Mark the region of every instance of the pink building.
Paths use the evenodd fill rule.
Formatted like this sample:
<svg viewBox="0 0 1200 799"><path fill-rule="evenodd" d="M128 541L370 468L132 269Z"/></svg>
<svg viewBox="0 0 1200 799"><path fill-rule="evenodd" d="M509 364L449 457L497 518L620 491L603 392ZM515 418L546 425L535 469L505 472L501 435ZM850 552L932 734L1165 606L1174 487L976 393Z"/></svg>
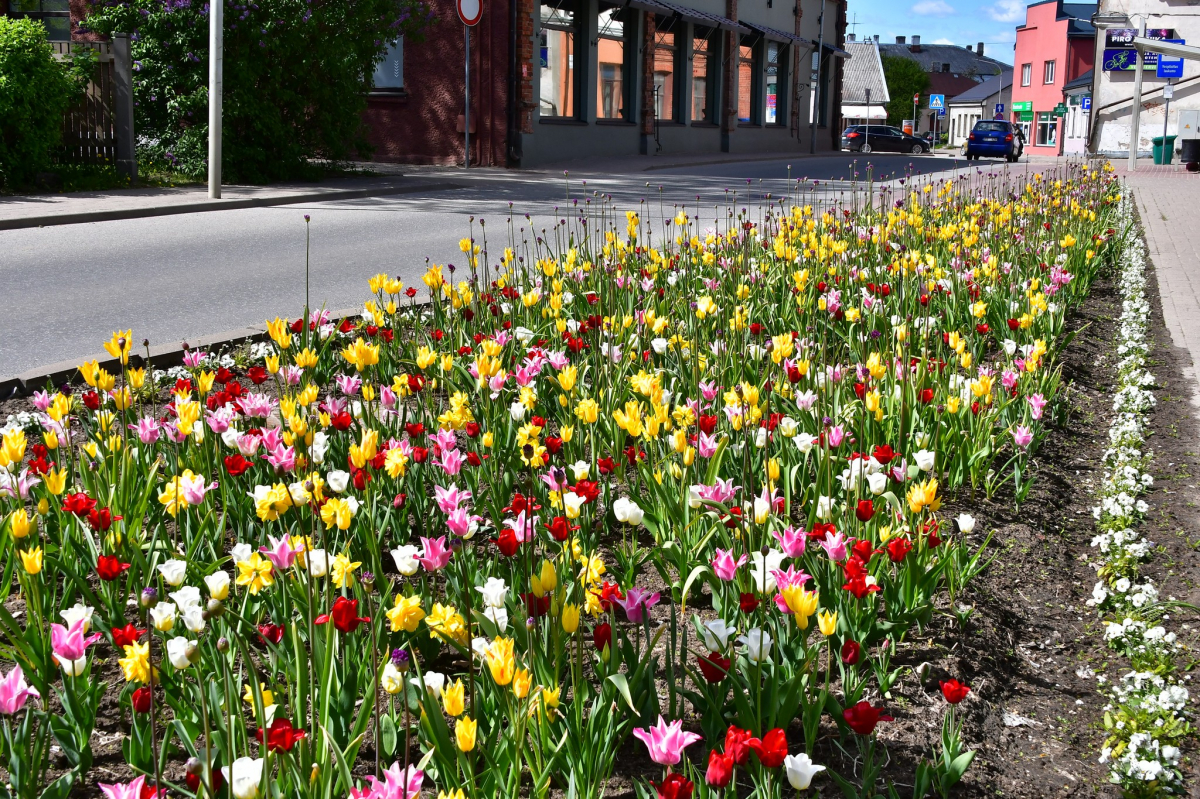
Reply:
<svg viewBox="0 0 1200 799"><path fill-rule="evenodd" d="M1062 119L1052 115L1053 108L1064 102L1063 87L1093 67L1096 32L1089 19L1097 10L1097 4L1079 3L1066 3L1061 0L1043 0L1028 6L1026 23L1016 29L1012 99L1014 109L1032 109L1032 121L1019 110L1012 110L1012 119L1025 129L1026 151L1033 154L1058 155L1062 153Z"/></svg>

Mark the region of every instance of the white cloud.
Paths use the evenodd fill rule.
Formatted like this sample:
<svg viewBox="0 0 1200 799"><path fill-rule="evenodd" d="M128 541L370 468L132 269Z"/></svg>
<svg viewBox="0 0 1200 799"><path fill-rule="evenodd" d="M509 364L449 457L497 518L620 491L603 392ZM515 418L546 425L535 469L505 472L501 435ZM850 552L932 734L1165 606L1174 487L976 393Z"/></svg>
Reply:
<svg viewBox="0 0 1200 799"><path fill-rule="evenodd" d="M942 16L954 14L956 10L943 0L922 0L910 8L912 12L919 15Z"/></svg>
<svg viewBox="0 0 1200 799"><path fill-rule="evenodd" d="M1021 0L995 0L985 11L993 20L1003 22L1022 22L1025 18L1026 4Z"/></svg>
<svg viewBox="0 0 1200 799"><path fill-rule="evenodd" d="M953 45L956 43L948 39L943 37L933 41L932 44L943 45Z"/></svg>

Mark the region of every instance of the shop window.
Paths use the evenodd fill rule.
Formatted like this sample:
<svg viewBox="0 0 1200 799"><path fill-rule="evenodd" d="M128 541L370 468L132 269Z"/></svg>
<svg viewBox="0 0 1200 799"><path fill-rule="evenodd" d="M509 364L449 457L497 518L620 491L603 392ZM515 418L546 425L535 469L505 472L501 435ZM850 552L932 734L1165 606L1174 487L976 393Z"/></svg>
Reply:
<svg viewBox="0 0 1200 799"><path fill-rule="evenodd" d="M578 113L576 100L578 93L577 53L579 40L577 15L574 2L563 0L559 2L542 3L540 7L540 64L541 68L540 89L540 112L543 117L574 118Z"/></svg>
<svg viewBox="0 0 1200 799"><path fill-rule="evenodd" d="M780 107L782 78L781 65L783 61L781 55L784 50L784 46L776 42L767 42L766 47L766 74L764 120L767 125L783 124L785 110Z"/></svg>
<svg viewBox="0 0 1200 799"><path fill-rule="evenodd" d="M385 52L383 59L377 64L373 76L373 84L374 90L382 92L396 92L404 89L403 59L403 39L401 38L390 45Z"/></svg>
<svg viewBox="0 0 1200 799"><path fill-rule="evenodd" d="M8 16L30 18L41 22L47 31L47 40L52 41L69 41L71 24L69 4L69 0L10 0Z"/></svg>
<svg viewBox="0 0 1200 799"><path fill-rule="evenodd" d="M1037 115L1037 138L1036 142L1038 146L1057 146L1057 139L1058 121L1049 112L1042 112Z"/></svg>
<svg viewBox="0 0 1200 799"><path fill-rule="evenodd" d="M625 11L616 7L600 10L598 17L597 64L597 119L628 119L628 104L626 97L629 82L626 77L628 73L627 57L633 48L627 46L626 39Z"/></svg>
<svg viewBox="0 0 1200 799"><path fill-rule="evenodd" d="M741 44L738 50L738 123L755 123L757 115L757 109L756 96L757 92L756 79L756 48L751 45Z"/></svg>
<svg viewBox="0 0 1200 799"><path fill-rule="evenodd" d="M653 68L655 118L661 121L676 121L676 85L678 49L676 43L676 32L656 29Z"/></svg>
<svg viewBox="0 0 1200 799"><path fill-rule="evenodd" d="M715 34L704 29L697 28L692 45L691 78L692 82L691 115L692 122L715 122L715 91L713 91Z"/></svg>

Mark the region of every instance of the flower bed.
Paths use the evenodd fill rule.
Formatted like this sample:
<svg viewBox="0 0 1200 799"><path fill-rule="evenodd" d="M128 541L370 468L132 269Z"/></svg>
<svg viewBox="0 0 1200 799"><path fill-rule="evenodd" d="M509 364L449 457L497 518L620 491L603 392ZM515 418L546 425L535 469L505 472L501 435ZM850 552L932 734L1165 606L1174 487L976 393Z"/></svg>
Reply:
<svg viewBox="0 0 1200 799"><path fill-rule="evenodd" d="M116 333L106 346L118 366L83 365L84 390L37 393L30 425L6 430L0 450L0 509L22 611L0 610L16 667L0 687L9 780L20 793L51 782L67 791L90 780L91 736L101 705L128 715L123 751L138 791L214 796L228 783L233 795L412 797L424 786L448 797L601 796L613 777L619 748L633 736L658 768L636 791L673 797L753 790L766 797L820 783L869 796L880 788L876 726L889 721L885 697L909 670L891 662L907 631L927 626L939 600L962 592L987 561L964 540L974 520L938 514L948 488L994 490L1011 479L1019 502L1030 489L1030 462L1060 384L1055 362L1066 318L1112 253L1118 188L1109 174L1075 165L1017 186L1002 181L928 184L887 209L819 211L780 204L706 229L682 212L657 227L633 214L564 220L547 239L512 239L498 258L481 236L462 240L466 279L438 266L424 276L429 306L413 306L418 291L381 274L359 320L333 325L321 311L269 324L270 342L224 362L194 351L173 377L131 366L132 332ZM948 792L971 764L954 709L970 688L948 678L942 744L929 758L905 765L919 791ZM852 769L812 761L834 743L857 758ZM67 761L51 769L46 753L52 739ZM112 648L119 672L87 653Z"/></svg>
<svg viewBox="0 0 1200 799"><path fill-rule="evenodd" d="M1179 743L1191 730L1184 710L1190 694L1176 673L1177 637L1162 624L1166 608L1151 580L1141 577L1141 565L1153 556L1153 543L1142 538L1135 528L1148 509L1139 496L1153 481L1146 468L1153 454L1145 450L1148 411L1155 406L1153 375L1147 370L1149 307L1145 292L1147 258L1144 244L1134 227L1132 202L1125 198L1120 206L1124 248L1119 260L1122 307L1117 344L1117 389L1113 401L1114 418L1109 433L1110 448L1104 454L1105 471L1097 495L1099 503L1093 510L1098 532L1091 544L1101 556L1096 568L1100 578L1088 603L1105 612L1105 641L1128 659L1133 668L1113 684L1099 677L1111 701L1105 712L1104 725L1109 734L1099 761L1110 765L1110 779L1131 796L1151 796L1182 790Z"/></svg>

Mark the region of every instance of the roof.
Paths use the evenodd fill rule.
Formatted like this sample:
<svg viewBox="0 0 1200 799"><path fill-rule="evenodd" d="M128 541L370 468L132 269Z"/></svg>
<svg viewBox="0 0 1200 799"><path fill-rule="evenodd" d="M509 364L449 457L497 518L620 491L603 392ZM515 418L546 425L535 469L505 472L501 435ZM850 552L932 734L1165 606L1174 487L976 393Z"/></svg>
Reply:
<svg viewBox="0 0 1200 799"><path fill-rule="evenodd" d="M667 16L672 14L695 24L704 25L724 30L730 30L745 33L750 32L749 28L724 17L664 0L631 0L628 4L632 7L655 12Z"/></svg>
<svg viewBox="0 0 1200 799"><path fill-rule="evenodd" d="M1063 88L1064 92L1068 92L1075 89L1086 88L1090 90L1093 83L1094 69L1085 72L1075 79L1065 84Z"/></svg>
<svg viewBox="0 0 1200 799"><path fill-rule="evenodd" d="M1001 73L980 83L960 94L955 96L948 101L948 105L965 104L979 104L1011 87L1013 79L1013 72L1010 68Z"/></svg>
<svg viewBox="0 0 1200 799"><path fill-rule="evenodd" d="M935 73L941 72L945 63L950 65L950 74L954 74L984 77L999 74L1006 68L1011 69L1011 65L986 56L980 56L970 48L956 45L922 44L917 52L913 52L912 45L904 44L888 44L880 43L879 49L882 56L894 56L916 61L928 72Z"/></svg>
<svg viewBox="0 0 1200 799"><path fill-rule="evenodd" d="M872 103L886 103L890 100L877 47L873 41L847 42L845 46L851 56L843 67L842 104L861 104L866 102L866 89L870 90Z"/></svg>
<svg viewBox="0 0 1200 799"><path fill-rule="evenodd" d="M794 34L782 31L757 23L745 20L739 20L739 23L762 35L766 39L784 43L813 44L810 40Z"/></svg>
<svg viewBox="0 0 1200 799"><path fill-rule="evenodd" d="M941 94L948 98L955 97L979 85L980 81L966 76L949 73L929 73L930 82L927 92L933 94Z"/></svg>
<svg viewBox="0 0 1200 799"><path fill-rule="evenodd" d="M1098 3L1065 3L1060 0L1040 0L1042 1L1029 4L1029 8L1055 3L1057 7L1056 20L1068 20L1067 37L1084 37L1091 38L1095 36L1095 29L1090 20L1093 14L1097 13L1099 9ZM1028 14L1027 12L1026 23L1017 26L1018 30L1024 29L1028 21Z"/></svg>

